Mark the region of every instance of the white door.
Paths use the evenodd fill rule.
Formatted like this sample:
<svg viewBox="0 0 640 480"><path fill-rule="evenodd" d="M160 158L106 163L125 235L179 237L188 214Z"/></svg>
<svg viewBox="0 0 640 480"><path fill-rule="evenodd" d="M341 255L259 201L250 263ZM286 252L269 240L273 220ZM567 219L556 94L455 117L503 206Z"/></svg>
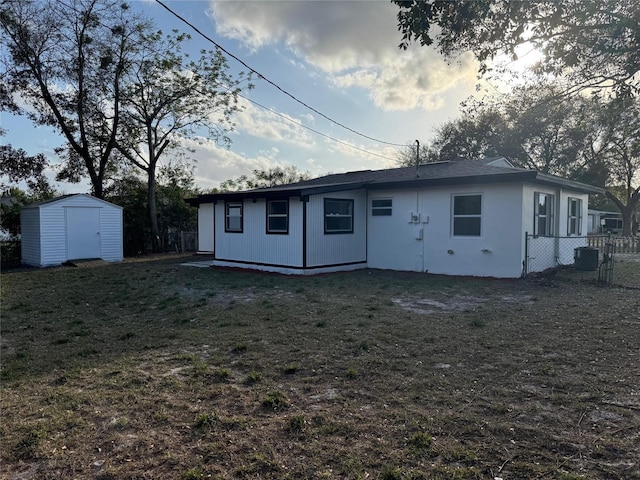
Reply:
<svg viewBox="0 0 640 480"><path fill-rule="evenodd" d="M72 207L67 207L66 212L67 240L67 255L68 259L79 259L100 258L101 254L100 241L100 208Z"/></svg>

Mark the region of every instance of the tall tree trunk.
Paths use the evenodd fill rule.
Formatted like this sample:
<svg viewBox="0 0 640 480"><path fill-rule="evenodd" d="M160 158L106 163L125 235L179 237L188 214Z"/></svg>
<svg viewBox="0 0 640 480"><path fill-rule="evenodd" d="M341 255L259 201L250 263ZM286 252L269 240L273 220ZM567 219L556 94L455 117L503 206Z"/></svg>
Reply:
<svg viewBox="0 0 640 480"><path fill-rule="evenodd" d="M636 208L640 202L640 187L637 187L627 199L626 204L616 197L614 194L607 190L606 194L608 198L612 200L621 212L623 223L622 236L630 236L632 232L633 215Z"/></svg>
<svg viewBox="0 0 640 480"><path fill-rule="evenodd" d="M158 252L160 245L160 240L158 222L157 214L156 193L155 164L152 163L148 169L148 200L150 220L152 248L154 252Z"/></svg>

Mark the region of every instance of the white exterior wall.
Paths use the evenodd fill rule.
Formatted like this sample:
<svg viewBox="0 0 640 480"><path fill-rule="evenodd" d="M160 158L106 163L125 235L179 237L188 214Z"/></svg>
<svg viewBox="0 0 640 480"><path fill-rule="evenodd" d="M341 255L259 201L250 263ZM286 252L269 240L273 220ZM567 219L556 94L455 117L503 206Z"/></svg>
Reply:
<svg viewBox="0 0 640 480"><path fill-rule="evenodd" d="M303 202L297 197L290 197L289 202L289 234L266 234L266 200L258 199L254 204L252 200L243 200L243 233L225 232L225 201L220 201L215 204L215 260L295 267L302 267L302 220Z"/></svg>
<svg viewBox="0 0 640 480"><path fill-rule="evenodd" d="M69 259L66 214L66 209L70 207L83 208L100 208L100 258L109 261L123 261L123 225L122 208L88 195L81 194L63 198L36 206L23 208L21 215L27 223L32 224L34 214L38 219L37 232L32 231L33 226L22 235L23 246L27 244L28 248L32 250L35 241L31 238L31 234L39 239L39 260L30 253L23 255L23 262L30 265L41 266L50 266L59 265ZM26 232L28 238L24 239Z"/></svg>
<svg viewBox="0 0 640 480"><path fill-rule="evenodd" d="M535 210L534 197L536 192L554 195L555 199L554 226L553 237L529 237L528 254L529 259L527 269L529 273L542 271L562 265L569 265L574 263L574 254L575 248L587 245L588 220L588 195L570 190L539 185L526 184L523 189L523 195L525 208L523 212L523 230L532 236L534 230L534 214ZM576 238L566 238L568 233L568 201L570 197L582 200L582 234Z"/></svg>
<svg viewBox="0 0 640 480"><path fill-rule="evenodd" d="M41 257L40 253L41 249L40 226L40 210L36 208L23 208L21 212L21 260L23 264L37 266L41 265Z"/></svg>
<svg viewBox="0 0 640 480"><path fill-rule="evenodd" d="M206 203L198 205L198 252L214 252L214 203Z"/></svg>
<svg viewBox="0 0 640 480"><path fill-rule="evenodd" d="M370 267L420 271L438 274L504 277L520 277L522 270L522 189L520 185L486 185L433 188L410 191L372 191L369 195L369 220L368 263ZM457 194L481 194L482 200L481 235L477 237L453 237L453 196ZM389 217L371 217L371 200L375 198L393 198L393 215ZM412 213L419 213L419 223L410 223Z"/></svg>
<svg viewBox="0 0 640 480"><path fill-rule="evenodd" d="M114 262L122 261L124 257L123 252L123 213L122 208L115 206L106 206L100 209L100 242L101 258L107 261Z"/></svg>
<svg viewBox="0 0 640 480"><path fill-rule="evenodd" d="M367 261L367 194L365 190L355 190L314 195L310 196L307 206L307 268L315 267L347 264ZM337 199L354 199L353 214L353 233L329 234L324 234L324 198Z"/></svg>

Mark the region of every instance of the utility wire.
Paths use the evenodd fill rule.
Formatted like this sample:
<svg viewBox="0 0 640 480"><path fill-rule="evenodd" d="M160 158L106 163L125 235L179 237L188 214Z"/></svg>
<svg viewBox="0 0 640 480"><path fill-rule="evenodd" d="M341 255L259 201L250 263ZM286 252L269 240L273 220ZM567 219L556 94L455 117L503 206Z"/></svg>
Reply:
<svg viewBox="0 0 640 480"><path fill-rule="evenodd" d="M329 139L335 142L367 154L388 160L396 161L398 159L394 159L379 154L368 151L350 144L344 141L337 139L305 125L304 124L261 104L251 99L240 94L236 94L240 97L254 104L259 107L264 109L296 125L309 130L314 133Z"/></svg>
<svg viewBox="0 0 640 480"><path fill-rule="evenodd" d="M214 40L204 33L191 23L170 8L160 0L154 0L160 5L177 18L191 28L197 33L229 56L237 61L246 68L257 75L261 79L272 85L281 92L291 98L298 103L329 121L357 135L382 144L399 147L406 147L406 144L398 144L385 141L374 138L359 132L329 117L296 97L251 67L238 57L228 51Z"/></svg>

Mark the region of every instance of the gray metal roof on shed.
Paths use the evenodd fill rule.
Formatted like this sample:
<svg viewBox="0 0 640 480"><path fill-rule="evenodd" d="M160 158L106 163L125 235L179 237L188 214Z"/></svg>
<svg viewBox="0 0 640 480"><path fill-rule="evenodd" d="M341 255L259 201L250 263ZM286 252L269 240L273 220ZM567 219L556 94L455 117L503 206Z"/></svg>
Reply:
<svg viewBox="0 0 640 480"><path fill-rule="evenodd" d="M121 209L124 208L120 206L87 194L81 193L79 194L67 194L63 195L50 199L35 203L22 207L23 209L38 208L51 204L67 200L71 198L78 197L85 197L93 201L99 202L109 206L114 207Z"/></svg>
<svg viewBox="0 0 640 480"><path fill-rule="evenodd" d="M502 156L484 159L457 160L380 170L367 170L328 175L304 181L278 186L235 192L223 192L203 195L187 200L192 206L221 199L262 198L274 198L292 196L302 196L363 188L373 189L394 188L410 188L434 186L519 182L529 182L570 188L583 193L604 193L603 189L560 177L522 168L513 167Z"/></svg>

